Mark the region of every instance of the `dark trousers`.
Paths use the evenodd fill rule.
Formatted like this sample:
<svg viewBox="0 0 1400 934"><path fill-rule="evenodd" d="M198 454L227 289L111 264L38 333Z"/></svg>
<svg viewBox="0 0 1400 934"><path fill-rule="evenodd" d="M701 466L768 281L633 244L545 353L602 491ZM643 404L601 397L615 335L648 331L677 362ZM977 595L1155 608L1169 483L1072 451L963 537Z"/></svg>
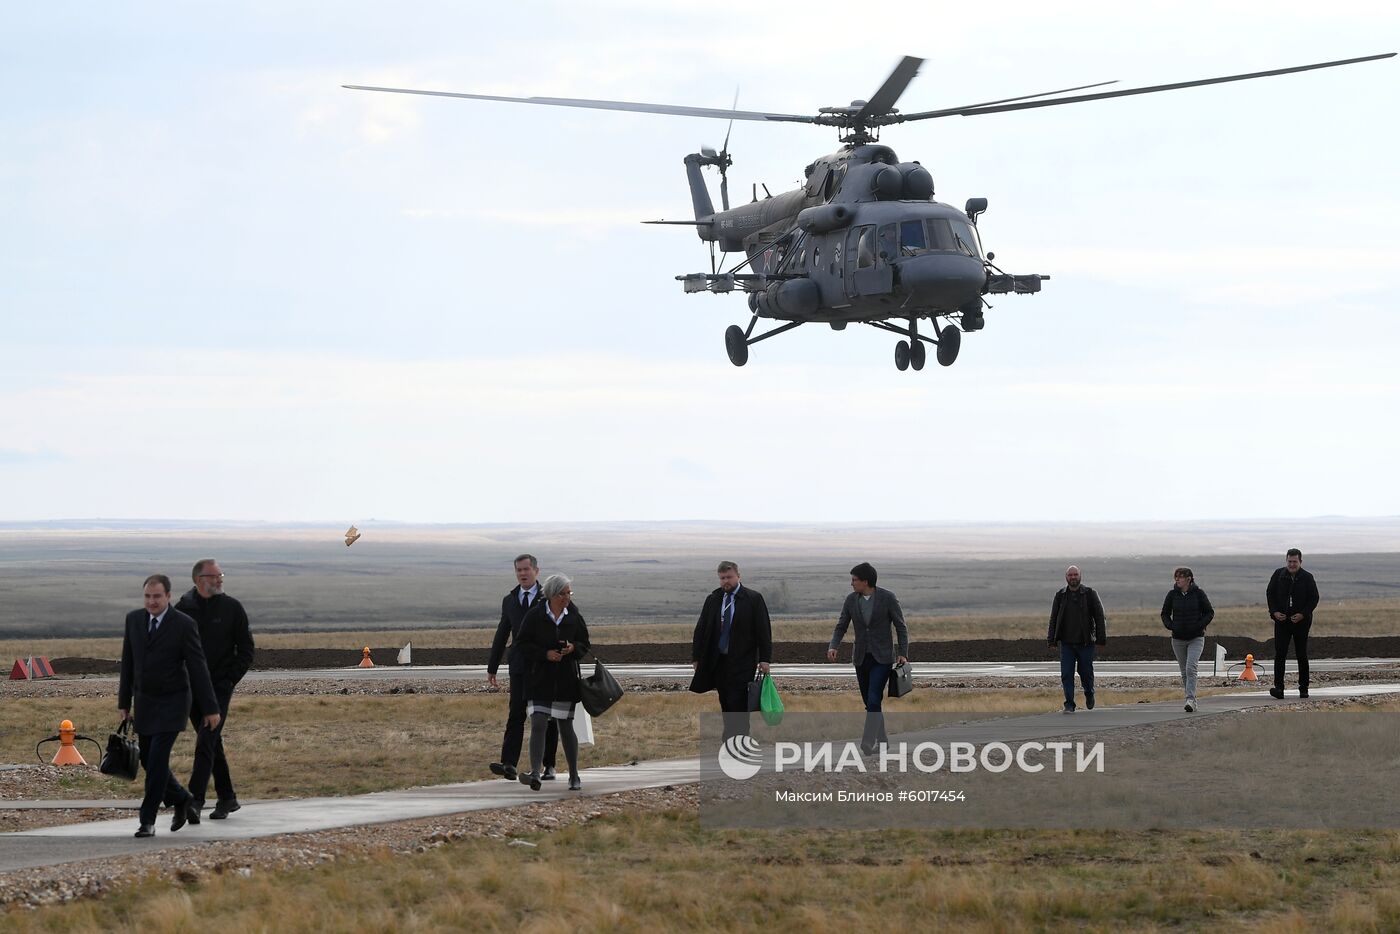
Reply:
<svg viewBox="0 0 1400 934"><path fill-rule="evenodd" d="M1282 691L1284 684L1284 669L1288 654L1290 639L1295 647L1298 671L1298 684L1300 689L1306 690L1309 685L1309 662L1307 650L1307 643L1311 620L1295 624L1286 620L1274 622L1274 633L1276 648L1274 671L1275 686Z"/></svg>
<svg viewBox="0 0 1400 934"><path fill-rule="evenodd" d="M1075 707L1074 699L1075 695L1074 678L1076 667L1078 672L1086 700L1094 696L1094 682L1093 663L1096 647L1092 644L1076 645L1060 642L1061 677L1065 701L1071 708Z"/></svg>
<svg viewBox="0 0 1400 934"><path fill-rule="evenodd" d="M500 762L511 767L518 767L523 742L524 726L527 716L529 677L532 665L527 661L516 657L513 650L508 660L509 684L509 704L507 721L503 738ZM550 718L547 728L543 753L544 767L555 768L558 742L558 729L554 719Z"/></svg>
<svg viewBox="0 0 1400 934"><path fill-rule="evenodd" d="M141 760L146 774L144 795L140 808L140 824L154 825L161 804L181 805L190 799L190 795L178 782L171 773L169 759L179 731L138 735L138 741Z"/></svg>
<svg viewBox="0 0 1400 934"><path fill-rule="evenodd" d="M888 743L882 711L882 704L892 666L891 664L877 662L871 654L867 653L864 658L855 668L860 691L866 711L866 716L862 743L867 746L877 743Z"/></svg>
<svg viewBox="0 0 1400 934"><path fill-rule="evenodd" d="M222 732L227 721L232 692L231 687L226 691L215 689L221 719L217 728L210 730L203 723L203 714L196 708L192 708L191 721L196 731L196 740L194 760L188 787L198 807L203 807L211 773L218 800L228 802L236 800L222 741Z"/></svg>
<svg viewBox="0 0 1400 934"><path fill-rule="evenodd" d="M726 655L719 655L715 668L715 681L724 723L723 735L726 740L733 735L749 735L750 721L748 707L748 684L755 678L756 662L737 659Z"/></svg>

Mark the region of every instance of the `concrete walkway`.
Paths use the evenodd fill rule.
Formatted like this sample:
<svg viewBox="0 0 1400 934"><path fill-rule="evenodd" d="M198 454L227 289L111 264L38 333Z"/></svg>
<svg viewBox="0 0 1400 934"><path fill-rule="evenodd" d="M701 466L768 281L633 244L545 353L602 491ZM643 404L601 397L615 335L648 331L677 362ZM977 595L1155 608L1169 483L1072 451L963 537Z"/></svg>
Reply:
<svg viewBox="0 0 1400 934"><path fill-rule="evenodd" d="M699 757L587 769L582 772L583 792L568 792L566 780L546 783L539 793L500 779L342 797L251 801L226 821L208 821L169 833L169 811L162 812L155 839L135 840L135 817L0 834L0 872L226 840L236 840L431 817L644 788L693 783L702 777ZM1196 714L1185 713L1180 702L1108 706L1067 716L1059 712L965 723L938 728L939 736L948 740L1017 742L1195 718L1281 703L1263 691L1204 697ZM1313 699L1400 693L1400 683L1321 687L1310 692ZM133 807L134 802L48 802L55 807ZM35 807L41 802L13 802L22 807Z"/></svg>

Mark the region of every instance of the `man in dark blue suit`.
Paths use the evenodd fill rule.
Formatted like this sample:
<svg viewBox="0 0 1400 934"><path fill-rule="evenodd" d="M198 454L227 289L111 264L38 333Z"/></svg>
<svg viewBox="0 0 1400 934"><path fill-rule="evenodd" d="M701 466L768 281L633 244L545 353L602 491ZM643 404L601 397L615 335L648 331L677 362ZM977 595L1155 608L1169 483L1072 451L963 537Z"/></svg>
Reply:
<svg viewBox="0 0 1400 934"><path fill-rule="evenodd" d="M221 718L195 620L170 606L171 581L166 575L158 574L149 576L143 584L144 609L131 611L125 621L118 704L123 720L133 719L146 776L144 797L140 809L140 825L135 837L154 837L154 822L162 801L175 807L172 832L190 822L199 823L199 811L193 807L192 795L171 775L169 760L176 739L183 730L191 709L191 687L198 710L205 712L202 721L211 730L217 728Z"/></svg>
<svg viewBox="0 0 1400 934"><path fill-rule="evenodd" d="M539 599L538 564L536 557L530 554L522 554L513 561L518 584L503 599L501 616L488 659L487 670L488 681L492 688L498 688L497 673L508 644L509 699L508 716L503 738L500 761L488 764L491 772L512 781L517 779L528 700L528 688L533 663L519 651L518 644L522 622L527 611ZM557 724L551 717L547 729L542 780L554 780L558 738Z"/></svg>

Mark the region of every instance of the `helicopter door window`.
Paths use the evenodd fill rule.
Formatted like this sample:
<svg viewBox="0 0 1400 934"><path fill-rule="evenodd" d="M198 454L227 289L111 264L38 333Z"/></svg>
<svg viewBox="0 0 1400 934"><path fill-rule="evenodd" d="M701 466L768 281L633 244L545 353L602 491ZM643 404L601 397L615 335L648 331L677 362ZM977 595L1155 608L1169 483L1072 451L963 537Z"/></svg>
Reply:
<svg viewBox="0 0 1400 934"><path fill-rule="evenodd" d="M857 268L869 268L875 264L875 229L872 225L859 228L859 240L857 250Z"/></svg>
<svg viewBox="0 0 1400 934"><path fill-rule="evenodd" d="M915 255L926 251L928 247L923 221L904 221L900 226L900 249L901 255Z"/></svg>
<svg viewBox="0 0 1400 934"><path fill-rule="evenodd" d="M889 224L879 227L879 255L881 259L887 261L898 255L897 234L896 225Z"/></svg>

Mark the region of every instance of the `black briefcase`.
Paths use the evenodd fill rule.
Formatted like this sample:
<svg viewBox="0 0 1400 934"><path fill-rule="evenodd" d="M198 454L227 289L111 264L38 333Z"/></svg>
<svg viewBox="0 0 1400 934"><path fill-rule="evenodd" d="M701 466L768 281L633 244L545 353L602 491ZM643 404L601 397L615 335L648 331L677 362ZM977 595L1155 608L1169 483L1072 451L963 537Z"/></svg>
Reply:
<svg viewBox="0 0 1400 934"><path fill-rule="evenodd" d="M755 679L748 684L747 693L747 710L750 712L759 712L761 708L763 681L764 675L760 672L756 674Z"/></svg>
<svg viewBox="0 0 1400 934"><path fill-rule="evenodd" d="M582 675L582 668L580 663L579 682L580 701L587 712L592 716L600 716L618 701L624 694L621 686L600 661L595 658L593 673L586 677Z"/></svg>
<svg viewBox="0 0 1400 934"><path fill-rule="evenodd" d="M100 760L99 771L104 774L134 780L139 776L140 761L139 744L133 733L130 720L123 720L116 731L109 735L106 752Z"/></svg>
<svg viewBox="0 0 1400 934"><path fill-rule="evenodd" d="M888 682L888 696L893 697L901 697L913 691L913 674L912 665L908 662L894 666L891 671Z"/></svg>

